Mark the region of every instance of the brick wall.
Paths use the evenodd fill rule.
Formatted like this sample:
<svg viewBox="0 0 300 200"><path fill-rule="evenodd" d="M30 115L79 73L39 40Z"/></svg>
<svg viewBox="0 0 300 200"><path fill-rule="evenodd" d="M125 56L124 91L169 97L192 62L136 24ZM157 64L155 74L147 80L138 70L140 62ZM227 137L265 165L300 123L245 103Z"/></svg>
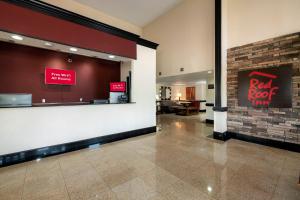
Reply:
<svg viewBox="0 0 300 200"><path fill-rule="evenodd" d="M294 33L288 35L261 41L246 45L229 49L227 54L228 62L227 90L228 100L228 131L238 133L264 138L300 144L300 130L297 130L293 124L300 123L300 33ZM293 90L292 108L279 108L259 109L243 107L238 106L237 92L238 87L237 76L239 70L245 70L284 65L285 64L293 64L293 76L292 78Z"/></svg>

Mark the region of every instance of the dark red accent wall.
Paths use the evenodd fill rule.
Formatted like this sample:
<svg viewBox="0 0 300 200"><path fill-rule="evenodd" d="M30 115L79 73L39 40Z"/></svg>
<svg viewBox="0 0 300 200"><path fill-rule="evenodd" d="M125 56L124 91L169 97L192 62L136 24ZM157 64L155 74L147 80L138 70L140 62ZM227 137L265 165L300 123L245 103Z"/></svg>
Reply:
<svg viewBox="0 0 300 200"><path fill-rule="evenodd" d="M136 59L136 42L132 41L97 30L74 23L38 12L2 1L0 1L0 29L4 31L20 34L41 39L60 43L83 48L126 57Z"/></svg>
<svg viewBox="0 0 300 200"><path fill-rule="evenodd" d="M46 102L79 102L79 100L82 96L83 101L89 101L92 99L107 99L109 96L109 83L113 81L120 81L120 63L118 62L104 60L77 55L72 55L73 62L69 64L68 60L69 54L65 53L30 47L2 42L0 42L0 93L33 93L33 103L41 103L42 98L46 98ZM77 86L47 85L44 84L44 71L46 66L48 67L60 69L71 69L76 71L77 75Z"/></svg>

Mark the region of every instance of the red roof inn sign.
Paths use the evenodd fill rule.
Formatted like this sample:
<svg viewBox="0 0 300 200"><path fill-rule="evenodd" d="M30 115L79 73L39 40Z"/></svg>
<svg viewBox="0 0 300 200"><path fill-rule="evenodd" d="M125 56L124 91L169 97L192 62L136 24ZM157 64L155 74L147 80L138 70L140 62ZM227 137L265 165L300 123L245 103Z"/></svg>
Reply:
<svg viewBox="0 0 300 200"><path fill-rule="evenodd" d="M292 66L281 66L279 67L274 67L268 68L243 71L238 71L238 94L239 106L263 108L273 107L274 108L287 108L292 107Z"/></svg>

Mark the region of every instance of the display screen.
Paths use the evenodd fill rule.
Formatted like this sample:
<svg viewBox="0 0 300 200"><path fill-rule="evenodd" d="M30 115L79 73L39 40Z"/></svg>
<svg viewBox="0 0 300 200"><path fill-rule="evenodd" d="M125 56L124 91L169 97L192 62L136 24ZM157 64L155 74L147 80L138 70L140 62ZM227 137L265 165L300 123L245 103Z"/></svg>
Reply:
<svg viewBox="0 0 300 200"><path fill-rule="evenodd" d="M110 92L126 92L126 82L111 82L110 85Z"/></svg>
<svg viewBox="0 0 300 200"><path fill-rule="evenodd" d="M45 84L63 85L76 85L76 72L73 70L65 70L49 68L46 67L45 70Z"/></svg>

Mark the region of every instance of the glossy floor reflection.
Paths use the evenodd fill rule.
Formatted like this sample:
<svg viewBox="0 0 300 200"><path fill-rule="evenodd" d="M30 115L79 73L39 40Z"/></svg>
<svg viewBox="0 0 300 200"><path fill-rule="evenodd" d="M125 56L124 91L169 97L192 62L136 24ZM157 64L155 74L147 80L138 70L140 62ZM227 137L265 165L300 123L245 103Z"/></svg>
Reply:
<svg viewBox="0 0 300 200"><path fill-rule="evenodd" d="M88 149L43 159L0 169L0 200L7 200L90 200L98 199L109 200L202 200L206 199L225 200L300 200L300 186L298 185L300 168L300 154L258 145L235 140L231 140L225 143L208 138L207 136L212 133L212 126L201 123L203 116L183 117L172 115L159 115L158 120L158 126L161 130L156 133L101 146L96 149Z"/></svg>

